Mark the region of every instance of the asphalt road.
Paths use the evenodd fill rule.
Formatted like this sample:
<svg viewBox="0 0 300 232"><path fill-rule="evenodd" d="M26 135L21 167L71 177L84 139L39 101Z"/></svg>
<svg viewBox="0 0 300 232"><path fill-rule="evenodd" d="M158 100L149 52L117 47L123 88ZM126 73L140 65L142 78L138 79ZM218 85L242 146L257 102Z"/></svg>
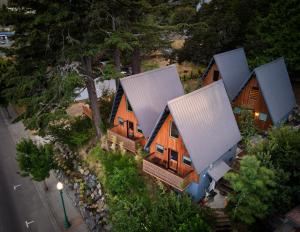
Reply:
<svg viewBox="0 0 300 232"><path fill-rule="evenodd" d="M8 128L8 121L4 110L0 108L0 232L53 232L57 231L50 214L41 198L41 194L38 193L38 190L30 179L22 177L17 173L19 171L17 163L15 159L16 150L15 149L15 144L9 129ZM26 222L30 224L27 229Z"/></svg>

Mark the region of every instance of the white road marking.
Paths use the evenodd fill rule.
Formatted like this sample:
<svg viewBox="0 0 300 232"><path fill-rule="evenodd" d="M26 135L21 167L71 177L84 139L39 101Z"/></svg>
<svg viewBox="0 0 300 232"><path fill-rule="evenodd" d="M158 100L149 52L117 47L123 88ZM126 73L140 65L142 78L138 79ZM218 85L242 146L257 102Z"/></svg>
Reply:
<svg viewBox="0 0 300 232"><path fill-rule="evenodd" d="M22 186L20 184L18 185L14 185L13 189L14 187L14 190L18 190L16 189Z"/></svg>
<svg viewBox="0 0 300 232"><path fill-rule="evenodd" d="M29 228L29 225L35 222L33 220L31 221L27 221L26 219L25 223L27 228Z"/></svg>

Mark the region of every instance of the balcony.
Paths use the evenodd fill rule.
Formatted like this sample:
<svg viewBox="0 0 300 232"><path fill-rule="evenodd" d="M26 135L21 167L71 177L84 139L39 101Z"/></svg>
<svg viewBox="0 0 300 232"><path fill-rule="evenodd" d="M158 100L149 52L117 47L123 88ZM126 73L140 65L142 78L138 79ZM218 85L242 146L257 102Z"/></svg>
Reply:
<svg viewBox="0 0 300 232"><path fill-rule="evenodd" d="M144 138L131 139L126 137L119 134L114 131L113 132L113 128L107 130L107 137L109 142L113 142L115 136L116 140L116 142L119 146L121 142L123 143L123 147L127 150L135 154L137 153L137 150L140 143Z"/></svg>
<svg viewBox="0 0 300 232"><path fill-rule="evenodd" d="M192 181L191 179L191 175L193 171L189 172L184 175L180 175L171 170L167 168L167 164L166 161L163 161L157 158L152 154L150 154L150 155L143 159L143 171L153 176L180 191L184 191Z"/></svg>

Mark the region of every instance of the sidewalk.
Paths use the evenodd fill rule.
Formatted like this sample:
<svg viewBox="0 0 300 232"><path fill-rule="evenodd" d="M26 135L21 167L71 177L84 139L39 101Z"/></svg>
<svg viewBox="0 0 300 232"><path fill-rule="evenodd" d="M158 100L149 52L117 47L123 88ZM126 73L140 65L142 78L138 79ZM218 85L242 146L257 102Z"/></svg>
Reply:
<svg viewBox="0 0 300 232"><path fill-rule="evenodd" d="M47 192L44 191L44 187L43 183L33 181L38 194L44 204L44 207L48 210L50 219L52 223L57 226L57 232L63 231L72 232L87 232L89 231L86 225L83 220L79 211L74 205L72 200L69 196L65 189L63 191L64 201L68 218L72 226L69 229L65 230L63 226L64 224L64 216L60 196L58 190L56 189L56 185L58 181L52 171L49 178L46 181L48 188L49 188ZM19 141L23 138L31 138L35 140L35 136L31 135L29 131L25 130L25 128L22 122L11 124L9 123L10 119L7 119L8 124L8 128L13 139L16 144ZM16 116L16 115L13 109L9 106L9 113L13 120Z"/></svg>

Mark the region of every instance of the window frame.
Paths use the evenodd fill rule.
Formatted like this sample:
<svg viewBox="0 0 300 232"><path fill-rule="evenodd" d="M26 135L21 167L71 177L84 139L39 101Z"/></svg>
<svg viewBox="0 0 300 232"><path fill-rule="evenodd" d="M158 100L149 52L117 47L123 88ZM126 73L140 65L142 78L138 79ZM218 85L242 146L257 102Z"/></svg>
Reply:
<svg viewBox="0 0 300 232"><path fill-rule="evenodd" d="M126 100L125 98L126 102L126 111L129 112L133 112L132 106L131 105L127 97L128 96L125 96ZM129 108L130 106L130 110Z"/></svg>
<svg viewBox="0 0 300 232"><path fill-rule="evenodd" d="M179 132L177 127L173 120L171 122L170 120L169 127L169 136L174 139L178 139L179 138ZM178 137L174 137L172 134L172 128L174 122L174 125L177 131L177 135Z"/></svg>
<svg viewBox="0 0 300 232"><path fill-rule="evenodd" d="M192 167L192 162L191 158L185 155L184 154L182 158L182 162L185 166L186 165L190 167ZM184 162L185 160L185 159L189 161L191 163L189 164L188 164Z"/></svg>
<svg viewBox="0 0 300 232"><path fill-rule="evenodd" d="M234 114L241 114L242 109L239 107L235 106L233 109Z"/></svg>
<svg viewBox="0 0 300 232"><path fill-rule="evenodd" d="M178 162L179 154L179 152L175 150L171 149L170 150L170 154L169 155L170 157L169 158L170 160ZM172 152L178 153L177 154L177 159L176 160L172 158Z"/></svg>
<svg viewBox="0 0 300 232"><path fill-rule="evenodd" d="M266 113L259 112L258 120L259 119L261 121L266 122L268 119L268 114ZM265 119L261 119L261 115L265 116Z"/></svg>
<svg viewBox="0 0 300 232"><path fill-rule="evenodd" d="M124 126L124 122L125 122L123 118L122 117L118 117L118 125ZM121 119L122 122L120 122Z"/></svg>
<svg viewBox="0 0 300 232"><path fill-rule="evenodd" d="M218 81L219 80L220 72L218 70L214 70L213 73L213 82Z"/></svg>
<svg viewBox="0 0 300 232"><path fill-rule="evenodd" d="M137 132L141 134L143 134L142 128L141 130L139 123L138 125L137 123L137 127L135 128L137 128Z"/></svg>
<svg viewBox="0 0 300 232"><path fill-rule="evenodd" d="M164 146L162 146L161 144L156 143L155 149L157 153L159 153L159 154L164 154ZM158 148L161 149L161 151L158 150ZM162 151L162 152L161 152Z"/></svg>

